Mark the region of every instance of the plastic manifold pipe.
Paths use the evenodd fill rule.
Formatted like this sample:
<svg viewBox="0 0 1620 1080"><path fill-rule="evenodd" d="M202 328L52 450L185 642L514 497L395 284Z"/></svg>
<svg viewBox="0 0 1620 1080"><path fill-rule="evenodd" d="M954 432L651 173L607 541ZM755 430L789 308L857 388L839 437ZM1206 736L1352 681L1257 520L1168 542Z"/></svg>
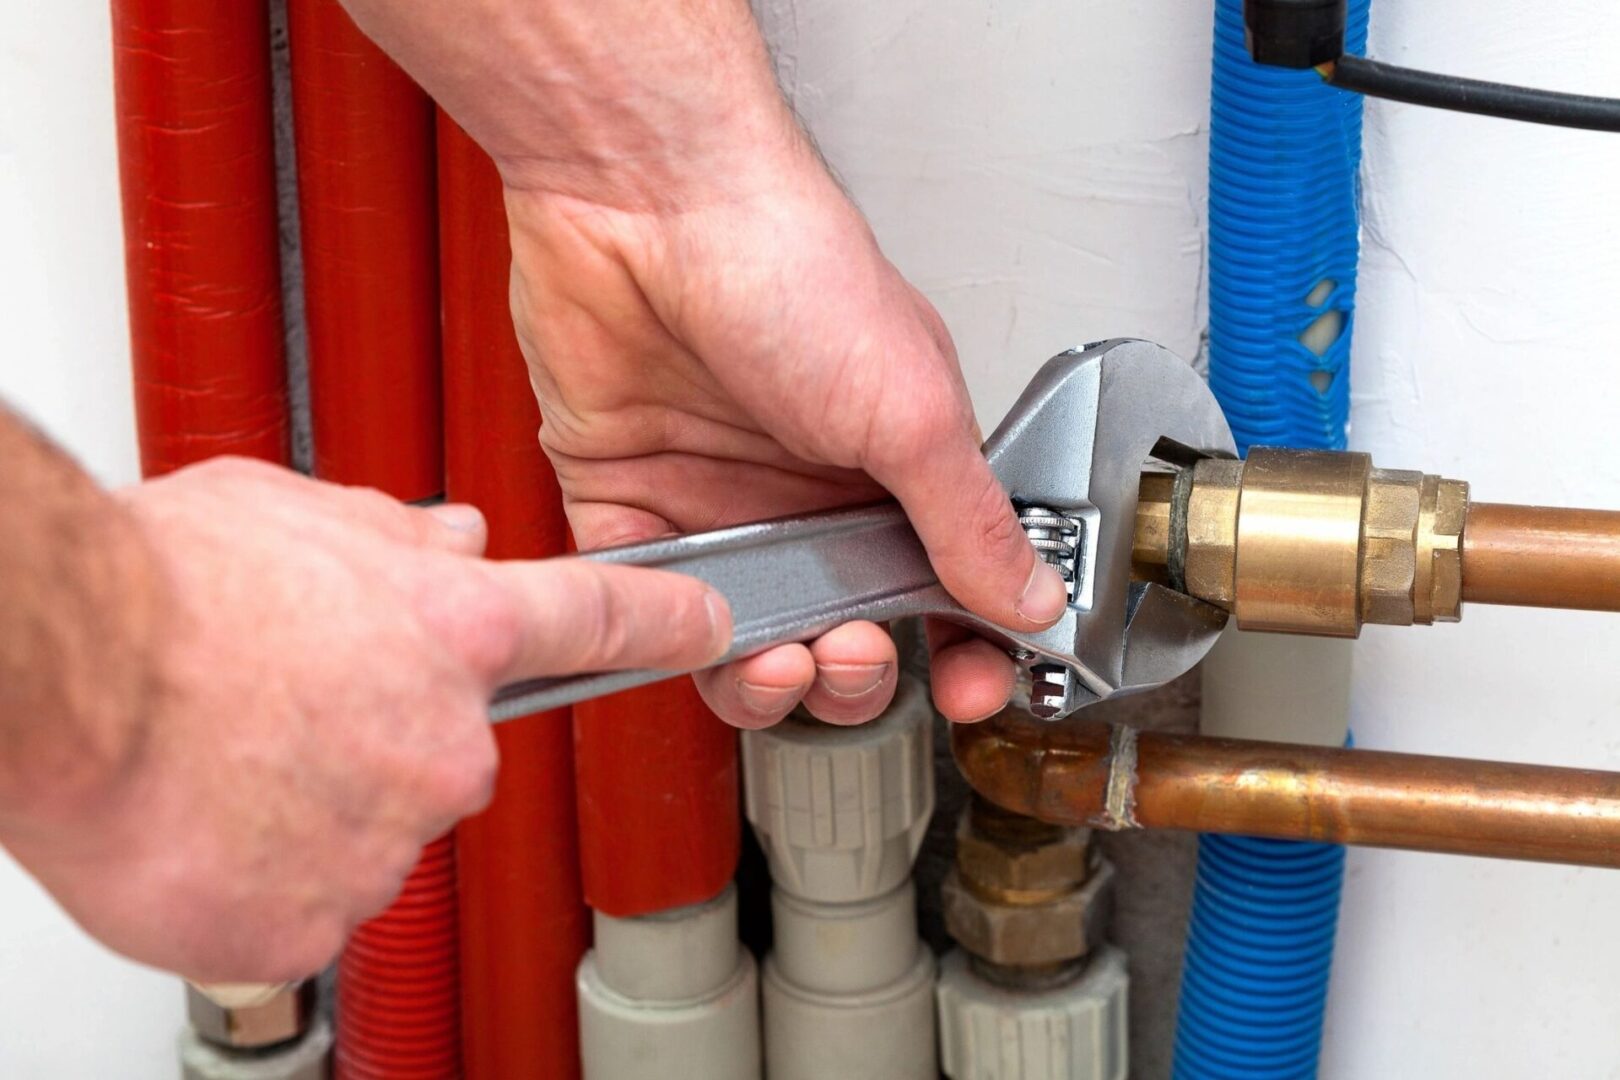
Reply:
<svg viewBox="0 0 1620 1080"><path fill-rule="evenodd" d="M494 800L485 811L457 827L460 896L463 1059L465 1080L496 1080L523 1075L569 1080L581 1075L574 973L590 941L590 918L582 900L574 790L573 736L569 709L521 718L494 728L502 767ZM501 182L491 159L443 113L438 125L446 447L449 498L479 506L489 525L488 554L494 558L534 558L560 554L567 548L567 530L555 477L536 440L540 418L513 328L508 297L510 249Z"/></svg>
<svg viewBox="0 0 1620 1080"><path fill-rule="evenodd" d="M1210 151L1210 379L1239 444L1342 449L1349 404L1348 372L1358 249L1357 182L1361 134L1361 99L1326 86L1315 73L1259 66L1245 50L1243 0L1217 0ZM1316 1073L1344 865L1342 847L1211 835L1202 837L1175 1042L1174 1075L1179 1079L1311 1077ZM1359 52L1365 45L1369 0L1350 0L1345 48Z"/></svg>

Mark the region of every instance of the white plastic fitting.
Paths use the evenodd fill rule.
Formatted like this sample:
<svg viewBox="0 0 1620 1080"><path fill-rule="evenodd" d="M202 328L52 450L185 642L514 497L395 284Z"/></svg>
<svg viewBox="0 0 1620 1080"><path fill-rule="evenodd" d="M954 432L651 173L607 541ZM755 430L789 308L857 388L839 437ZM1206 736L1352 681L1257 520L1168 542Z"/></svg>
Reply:
<svg viewBox="0 0 1620 1080"><path fill-rule="evenodd" d="M776 948L764 964L763 989L767 1075L774 1080L934 1080L938 1075L934 1052L933 955L916 935L915 890L909 879L888 895L860 903L831 905L795 898L779 888L772 893Z"/></svg>
<svg viewBox="0 0 1620 1080"><path fill-rule="evenodd" d="M742 741L747 815L766 853L774 883L798 897L828 903L851 903L886 895L908 877L934 807L932 713L925 690L918 681L902 675L894 702L881 718L863 726L837 727L795 716L771 729L745 732Z"/></svg>
<svg viewBox="0 0 1620 1080"><path fill-rule="evenodd" d="M1013 991L988 982L975 972L965 952L954 950L941 961L938 995L942 1071L952 1080L1124 1080L1128 1073L1127 1007L1128 979L1124 954L1108 946L1094 954L1085 970L1074 981L1049 990Z"/></svg>
<svg viewBox="0 0 1620 1080"><path fill-rule="evenodd" d="M710 1080L762 1080L759 1026L758 979L754 958L737 940L737 891L730 885L709 903L636 918L621 919L594 914L595 945L580 964L576 982L579 1005L582 1061L585 1080L667 1080L673 1076Z"/></svg>
<svg viewBox="0 0 1620 1080"><path fill-rule="evenodd" d="M933 1080L937 1077L933 991L934 959L917 936L915 894L909 873L934 808L933 714L921 683L902 676L893 705L872 724L843 728L796 717L772 729L744 733L743 746L747 814L768 856L773 879L774 951L764 964L763 993L767 1073L772 1080Z"/></svg>

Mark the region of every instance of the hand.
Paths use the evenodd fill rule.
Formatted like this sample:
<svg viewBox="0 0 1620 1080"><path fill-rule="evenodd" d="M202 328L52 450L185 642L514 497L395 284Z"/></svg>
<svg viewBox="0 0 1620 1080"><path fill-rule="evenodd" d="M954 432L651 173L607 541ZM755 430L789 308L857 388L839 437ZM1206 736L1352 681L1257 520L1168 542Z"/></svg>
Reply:
<svg viewBox="0 0 1620 1080"><path fill-rule="evenodd" d="M576 539L585 550L883 497L885 488L904 503L946 585L961 602L1004 625L1030 630L1055 620L1067 598L1058 576L1035 558L1002 488L986 466L949 335L931 306L885 261L865 224L803 147L761 189L677 212L623 210L549 193L510 191L516 320L544 417L541 439L557 470ZM881 627L855 622L808 644L782 647L698 677L699 688L720 715L744 727L775 723L800 700L825 721L866 721L887 707L897 679L894 646ZM978 719L1003 707L1012 687L1013 665L1000 650L955 628L933 627L935 698L942 712L957 720Z"/></svg>
<svg viewBox="0 0 1620 1080"><path fill-rule="evenodd" d="M494 687L520 678L622 667L696 667L714 661L730 643L729 613L718 593L679 575L577 562L491 563L478 559L485 537L482 518L469 506L409 509L375 492L324 485L265 464L224 459L128 490L121 497L152 554L163 597L159 652L137 740L92 797L6 820L5 845L91 934L129 957L203 981L284 981L305 977L328 964L354 925L388 906L425 844L488 803L498 762L486 710Z"/></svg>
<svg viewBox="0 0 1620 1080"><path fill-rule="evenodd" d="M576 540L587 549L893 495L910 515L944 584L963 605L1009 629L1034 630L1055 622L1067 604L1063 582L1036 555L979 450L980 439L949 335L935 311L883 256L866 224L831 177L779 96L746 0L701 0L659 5L617 0L344 0L350 11L495 157L505 179L514 255L512 307L545 422L540 436L558 471ZM698 677L699 688L720 715L744 727L773 724L802 699L821 718L846 724L870 719L888 705L896 682L895 648L879 626L852 623L807 646L786 646ZM955 627L933 627L935 703L954 720L978 719L1000 709L1012 690L1014 666L1002 652Z"/></svg>

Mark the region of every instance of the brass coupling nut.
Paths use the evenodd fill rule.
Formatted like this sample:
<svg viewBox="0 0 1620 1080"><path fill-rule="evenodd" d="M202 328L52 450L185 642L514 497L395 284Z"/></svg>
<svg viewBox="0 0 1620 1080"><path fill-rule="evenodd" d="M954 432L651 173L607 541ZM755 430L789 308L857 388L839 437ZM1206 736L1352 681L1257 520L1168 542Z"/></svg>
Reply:
<svg viewBox="0 0 1620 1080"><path fill-rule="evenodd" d="M1462 587L1461 545L1468 504L1468 484L1414 471L1375 468L1368 454L1256 448L1242 461L1205 459L1173 479L1165 514L1155 504L1166 484L1155 480L1139 514L1140 534L1167 531L1166 560L1170 582L1191 595L1231 611L1242 629L1355 638L1364 623L1391 625L1429 624L1460 619Z"/></svg>
<svg viewBox="0 0 1620 1080"><path fill-rule="evenodd" d="M1112 867L1099 859L1088 829L1053 825L1009 813L976 797L959 824L956 863L942 883L941 899L948 932L963 949L978 960L999 968L1050 973L1071 969L1074 962L1092 953L1106 937L1112 906L1114 873Z"/></svg>
<svg viewBox="0 0 1620 1080"><path fill-rule="evenodd" d="M316 1011L317 989L314 979L306 982L281 986L212 986L201 988L187 983L187 1013L192 1026L199 1038L214 1046L243 1050L260 1050L288 1043L301 1037L309 1028Z"/></svg>

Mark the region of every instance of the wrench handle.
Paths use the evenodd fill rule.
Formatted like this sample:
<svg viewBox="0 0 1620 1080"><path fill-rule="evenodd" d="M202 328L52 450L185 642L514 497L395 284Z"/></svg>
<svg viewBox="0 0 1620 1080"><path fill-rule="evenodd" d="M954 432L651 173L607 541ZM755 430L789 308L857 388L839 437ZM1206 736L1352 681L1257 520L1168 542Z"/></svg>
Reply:
<svg viewBox="0 0 1620 1080"><path fill-rule="evenodd" d="M811 640L843 623L857 620L884 621L918 615L960 611L937 580L922 544L898 504L887 502L868 506L814 513L578 555L594 562L641 566L683 573L710 584L729 600L734 624L733 645L719 664L753 655L775 645ZM537 679L501 688L490 709L491 720L500 722L686 674L678 671L630 670Z"/></svg>

